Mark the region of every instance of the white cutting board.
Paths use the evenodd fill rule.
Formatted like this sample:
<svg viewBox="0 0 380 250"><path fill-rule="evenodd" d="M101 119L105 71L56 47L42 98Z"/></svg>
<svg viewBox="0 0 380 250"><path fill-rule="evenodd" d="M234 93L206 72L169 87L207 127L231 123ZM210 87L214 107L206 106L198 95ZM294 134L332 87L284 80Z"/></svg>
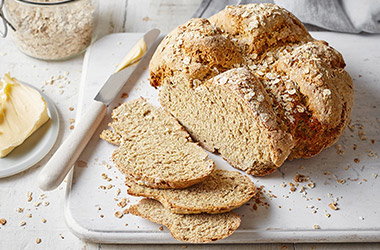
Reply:
<svg viewBox="0 0 380 250"><path fill-rule="evenodd" d="M335 147L331 147L312 159L291 161L284 164L279 171L269 176L261 178L252 178L256 185L264 185L267 192L270 190L277 198L266 195L267 208L259 205L257 210L253 209L253 201L235 211L243 216L241 227L230 237L217 243L295 242L305 242L380 241L380 158L368 156L380 153L380 36L363 36L337 33L319 32L311 34L316 38L326 40L343 54L347 64L347 69L354 79L355 93L355 103L352 116L352 124L363 124L367 141L359 141L358 130L350 131L348 128L338 142L344 149L344 154L339 156ZM161 232L158 225L132 215L125 215L121 218L116 218L113 213L124 210L117 206L116 198L128 197L130 205L139 199L126 195L126 188L123 184L123 176L113 167L109 169L104 165L111 165L110 156L115 147L97 138L110 120L107 117L98 130L81 157L81 166L74 169L72 182L68 183L65 206L65 213L67 224L74 234L83 239L96 242L113 243L179 243L171 237L166 228ZM142 34L123 33L109 35L96 42L86 53L80 92L79 109L80 114L88 100L92 98L120 61ZM134 74L122 92L130 94L128 98L115 100L112 108L122 102L142 96L157 104L157 90L149 86L147 66ZM307 194L299 193L300 187L294 192L290 192L288 184L285 188L280 184L290 182L297 173L309 176L316 186L312 189L307 189ZM212 155L218 168L234 169L218 156ZM336 211L329 208L328 204L336 200L340 209ZM110 189L102 190L99 186L111 185L115 185ZM102 178L103 172L113 181L108 181ZM342 185L336 179L347 180ZM117 188L121 189L120 195L116 196ZM312 225L319 225L321 229L314 229ZM354 163L355 158L361 159L359 163ZM353 150L353 144L357 144L357 149ZM329 218L325 214L332 214Z"/></svg>

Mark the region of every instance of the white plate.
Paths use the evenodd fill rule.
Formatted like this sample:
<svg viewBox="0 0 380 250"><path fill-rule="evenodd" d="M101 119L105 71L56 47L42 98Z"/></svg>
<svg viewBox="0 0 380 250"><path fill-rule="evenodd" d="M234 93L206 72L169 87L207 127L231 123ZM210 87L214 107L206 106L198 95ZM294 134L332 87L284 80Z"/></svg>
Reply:
<svg viewBox="0 0 380 250"><path fill-rule="evenodd" d="M0 158L0 178L7 177L16 174L29 168L33 166L41 160L51 149L54 145L57 139L59 132L59 117L58 112L54 103L49 97L44 94L38 89L28 84L22 83L35 89L40 92L43 97L47 103L48 107L48 112L50 120L47 122L36 131L19 146L14 149L11 153L4 158Z"/></svg>

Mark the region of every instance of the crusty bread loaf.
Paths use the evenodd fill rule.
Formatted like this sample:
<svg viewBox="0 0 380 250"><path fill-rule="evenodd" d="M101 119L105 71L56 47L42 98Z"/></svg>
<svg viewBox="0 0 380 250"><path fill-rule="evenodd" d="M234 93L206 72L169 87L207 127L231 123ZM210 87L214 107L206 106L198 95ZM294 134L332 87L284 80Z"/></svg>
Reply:
<svg viewBox="0 0 380 250"><path fill-rule="evenodd" d="M206 179L214 170L214 165L213 161L209 159L207 153L200 147L193 142L189 135L177 121L168 113L162 109L154 107L148 103L142 98L125 103L121 105L112 112L113 122L108 125L113 129L103 131L100 137L109 142L119 146L112 155L112 159L120 171L126 175L131 177L139 184L155 188L184 188L193 185Z"/></svg>
<svg viewBox="0 0 380 250"><path fill-rule="evenodd" d="M236 208L241 206L250 200L257 192L256 188L252 182L248 177L237 172L224 170L215 170L212 175L202 182L184 189L155 189L138 185L131 179L127 178L126 183L129 187L128 194L136 196L142 196L158 200L162 205L173 213L180 214L191 214L208 213L212 214L228 212Z"/></svg>
<svg viewBox="0 0 380 250"><path fill-rule="evenodd" d="M162 42L153 57L150 66L150 80L152 85L160 88L160 101L163 107L179 120L195 140L200 142L206 149L218 152L235 167L255 175L265 175L271 173L287 159L312 157L335 142L346 126L351 112L353 93L352 79L344 69L345 64L341 55L324 41L317 41L312 38L298 19L284 9L272 4L249 4L229 7L208 19L193 19L171 32ZM220 43L225 44L225 50L221 52ZM191 46L196 41L197 46Z"/></svg>
<svg viewBox="0 0 380 250"><path fill-rule="evenodd" d="M130 206L129 212L134 215L140 216L153 222L165 225L170 231L173 237L178 240L191 243L205 243L214 241L228 237L239 227L241 221L239 216L232 212L220 214L207 214L185 215L174 214L172 213L157 201L148 199L143 199L138 204Z"/></svg>

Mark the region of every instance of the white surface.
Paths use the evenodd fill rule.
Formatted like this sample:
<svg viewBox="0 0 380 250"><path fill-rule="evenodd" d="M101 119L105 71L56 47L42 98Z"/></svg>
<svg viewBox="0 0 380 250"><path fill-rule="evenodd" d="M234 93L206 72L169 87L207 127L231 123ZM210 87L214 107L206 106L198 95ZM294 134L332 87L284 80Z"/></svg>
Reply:
<svg viewBox="0 0 380 250"><path fill-rule="evenodd" d="M50 120L48 121L23 142L20 146L16 147L11 153L4 158L0 158L0 178L7 177L16 174L29 168L33 166L41 160L51 150L55 143L58 137L59 131L59 117L58 112L53 101L49 97L33 86L27 83L23 83L39 91L47 103L48 109L48 113Z"/></svg>
<svg viewBox="0 0 380 250"><path fill-rule="evenodd" d="M326 40L344 55L347 65L347 69L354 79L355 93L355 104L352 116L352 125L363 124L368 140L364 141L359 140L356 129L353 133L348 128L338 143L344 148L345 153L339 156L333 146L312 159L288 161L279 171L267 177L253 179L258 186L263 185L268 193L269 189L277 198L266 197L266 201L270 204L269 208L259 207L257 211L252 209L253 202L237 210L243 217L241 226L234 235L218 243L267 242L305 242L380 241L380 200L376 199L380 185L380 178L376 178L376 174L380 174L378 168L379 158L368 156L369 151L379 155L379 128L380 86L377 82L380 77L380 73L377 67L380 63L380 36L359 36L344 34L323 32L313 34L314 37ZM159 231L158 225L131 215L125 215L121 220L114 216L115 211L122 211L114 198L128 197L132 203L139 199L127 195L122 176L115 168L107 169L106 164L112 165L109 158L115 147L97 138L100 131L108 126L109 119L105 119L81 157L81 160L87 163L87 167L75 168L72 187L68 186L65 207L65 215L69 226L78 237L97 242L118 243L176 243L166 231ZM81 89L80 102L84 104L96 93L100 85L104 81L140 34L114 34L100 40L87 52ZM147 70L130 78L122 92L128 93L130 97L117 99L113 106L117 106L121 102L142 96L157 104L157 90L149 86ZM280 184L290 182L297 173L308 175L317 186L313 189L308 189L306 196L298 191L291 193L288 186L284 188ZM218 156L212 155L218 168L233 169ZM337 198L340 210L333 211L327 205ZM100 184L106 186L110 184L115 186L108 190L99 189ZM113 180L109 183L100 176L105 173ZM343 184L339 184L336 179L348 180ZM354 158L360 158L360 163L353 163ZM115 193L120 187L121 193L118 197ZM316 224L322 228L318 230L312 228ZM357 144L357 150L352 149L353 144ZM330 218L325 217L327 213L331 214ZM317 208L316 214L311 212ZM374 145L369 141L375 140Z"/></svg>

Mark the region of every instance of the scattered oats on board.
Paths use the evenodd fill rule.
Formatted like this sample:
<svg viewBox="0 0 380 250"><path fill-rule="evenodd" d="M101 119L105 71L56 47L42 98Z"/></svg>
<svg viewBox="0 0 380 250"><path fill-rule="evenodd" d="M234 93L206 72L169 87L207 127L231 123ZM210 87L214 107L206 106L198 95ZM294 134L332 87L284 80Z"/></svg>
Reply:
<svg viewBox="0 0 380 250"><path fill-rule="evenodd" d="M33 193L31 192L27 192L27 201L30 202L33 200Z"/></svg>
<svg viewBox="0 0 380 250"><path fill-rule="evenodd" d="M40 244L42 242L41 238L36 238L35 242L37 243L35 244Z"/></svg>
<svg viewBox="0 0 380 250"><path fill-rule="evenodd" d="M320 229L322 228L318 225L318 224L314 224L313 227L313 229L317 229L315 230Z"/></svg>
<svg viewBox="0 0 380 250"><path fill-rule="evenodd" d="M43 199L47 198L47 195L45 194L41 194L39 197L39 199L43 200Z"/></svg>
<svg viewBox="0 0 380 250"><path fill-rule="evenodd" d="M127 202L130 201L126 198L122 198L120 202L116 204L120 207L123 208L127 205Z"/></svg>
<svg viewBox="0 0 380 250"><path fill-rule="evenodd" d="M114 215L116 216L114 217L121 218L122 218L124 214L122 212L118 211L116 211Z"/></svg>
<svg viewBox="0 0 380 250"><path fill-rule="evenodd" d="M336 205L339 205L335 202L333 202L327 205L333 210L339 210L339 207Z"/></svg>
<svg viewBox="0 0 380 250"><path fill-rule="evenodd" d="M104 179L109 182L113 180L109 177L108 176L106 173L102 173L101 175L103 179Z"/></svg>
<svg viewBox="0 0 380 250"><path fill-rule="evenodd" d="M5 225L7 222L8 221L4 218L0 218L0 225Z"/></svg>
<svg viewBox="0 0 380 250"><path fill-rule="evenodd" d="M301 174L296 174L293 179L295 182L300 183L304 182L309 181L309 177Z"/></svg>
<svg viewBox="0 0 380 250"><path fill-rule="evenodd" d="M20 224L20 226L25 226L26 224L26 222L25 221L21 221Z"/></svg>
<svg viewBox="0 0 380 250"><path fill-rule="evenodd" d="M120 195L121 191L121 190L122 189L118 188L115 193L116 196Z"/></svg>
<svg viewBox="0 0 380 250"><path fill-rule="evenodd" d="M336 150L337 155L338 154L339 155L343 155L344 153L344 148L341 144L337 144L334 146Z"/></svg>

